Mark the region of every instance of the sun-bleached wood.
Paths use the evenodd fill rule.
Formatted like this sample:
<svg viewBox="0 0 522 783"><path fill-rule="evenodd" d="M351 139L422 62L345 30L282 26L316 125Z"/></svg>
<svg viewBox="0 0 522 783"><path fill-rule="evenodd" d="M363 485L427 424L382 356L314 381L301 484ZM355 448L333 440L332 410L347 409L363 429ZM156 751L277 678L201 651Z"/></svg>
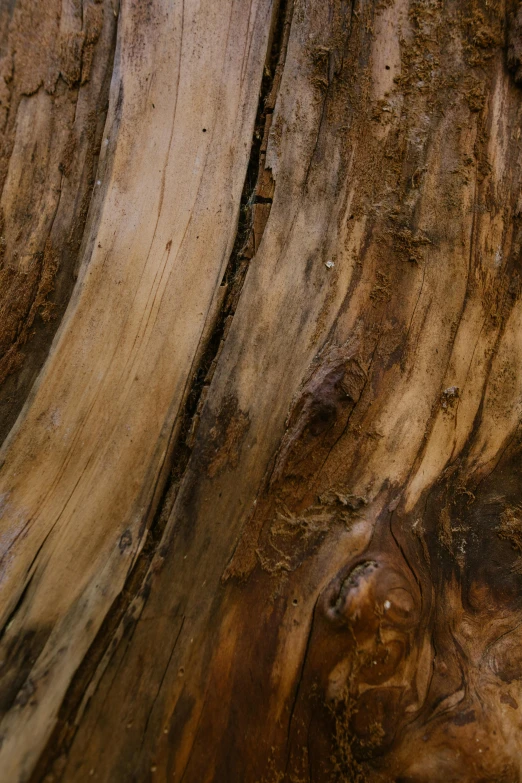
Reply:
<svg viewBox="0 0 522 783"><path fill-rule="evenodd" d="M48 736L65 690L142 546L146 525L199 344L232 248L270 29L270 1L221 3L123 3L120 14L110 102L78 282L47 361L19 419L3 447L0 486L2 501L2 558L1 615L5 628L1 657L10 659L3 683L22 689L1 722L0 768L6 780L25 779Z"/></svg>

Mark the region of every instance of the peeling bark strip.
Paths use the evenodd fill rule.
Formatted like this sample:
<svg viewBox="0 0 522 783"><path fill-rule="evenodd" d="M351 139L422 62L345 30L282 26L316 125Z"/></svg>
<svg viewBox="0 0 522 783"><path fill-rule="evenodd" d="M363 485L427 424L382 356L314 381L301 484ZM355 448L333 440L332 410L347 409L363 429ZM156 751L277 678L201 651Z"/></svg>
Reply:
<svg viewBox="0 0 522 783"><path fill-rule="evenodd" d="M270 29L272 9L270 1L231 2L224 4L124 2L121 10L109 109L89 230L84 240L84 256L74 295L28 408L4 445L0 483L2 502L2 586L1 591L3 691L0 768L8 780L27 779L51 730L63 695L144 542L146 516L152 512L162 479L163 465L200 341L220 295L220 284L232 246Z"/></svg>
<svg viewBox="0 0 522 783"><path fill-rule="evenodd" d="M266 179L265 161L267 132L270 123L285 56L292 8L291 4L284 2L274 7L271 29L271 47L265 66L247 173L242 194L239 220L233 249L223 276L215 314L208 320L212 330L201 339L200 355L185 402L171 456L166 458L166 463L171 465L163 496L158 503L158 510L150 525L145 543L125 583L125 587L112 606L72 683L60 711L56 728L48 742L47 747L34 772L34 781L44 777L48 768L59 769L75 734L80 717L107 663L123 636L127 634L147 599L152 571L150 564L156 554L163 558L164 550L161 544L167 520L194 445L194 436L199 423L199 416L208 392L215 368L234 315L250 260L256 226L256 215L258 194ZM217 445L217 458L222 461L224 450ZM208 453L211 460L216 449L211 448Z"/></svg>
<svg viewBox="0 0 522 783"><path fill-rule="evenodd" d="M369 0L125 1L121 7L108 113L75 289L56 340L22 415L4 445L0 473L1 609L0 776L8 781L154 781L272 783L427 783L516 783L522 779L520 730L522 573L521 415L522 411L521 188L520 6L482 0ZM32 0L47 25L64 27L56 49L44 49L19 82L19 104L81 92L96 64L95 24L72 3L59 10ZM24 255L49 237L49 224L19 235L14 207L4 230ZM1 11L0 34L14 42L12 31ZM18 322L31 331L28 307ZM29 147L20 147L20 161L30 160Z"/></svg>

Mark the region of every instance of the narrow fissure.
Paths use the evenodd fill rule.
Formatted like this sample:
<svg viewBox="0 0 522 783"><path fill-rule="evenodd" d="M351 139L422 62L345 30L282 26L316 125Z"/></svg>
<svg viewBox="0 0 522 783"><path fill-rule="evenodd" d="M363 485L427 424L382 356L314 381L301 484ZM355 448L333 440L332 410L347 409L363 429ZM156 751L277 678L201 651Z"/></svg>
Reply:
<svg viewBox="0 0 522 783"><path fill-rule="evenodd" d="M147 573L154 556L159 549L165 528L190 457L199 415L220 351L235 313L251 259L257 248L260 237L254 238L255 209L257 204L265 210L261 236L267 221L273 195L267 195L267 173L270 188L273 192L273 183L270 173L265 167L266 144L285 60L293 9L293 0L280 0L274 4L271 37L264 69L249 161L240 203L240 209L235 241L221 284L228 287L221 308L191 381L184 405L180 415L181 421L176 442L170 456L171 466L143 547L121 592L112 605L70 685L62 703L55 728L31 777L32 783L37 783L53 772L54 762L62 762L72 744L77 728L76 715L81 707L84 695L132 602L139 595L145 596L148 590Z"/></svg>

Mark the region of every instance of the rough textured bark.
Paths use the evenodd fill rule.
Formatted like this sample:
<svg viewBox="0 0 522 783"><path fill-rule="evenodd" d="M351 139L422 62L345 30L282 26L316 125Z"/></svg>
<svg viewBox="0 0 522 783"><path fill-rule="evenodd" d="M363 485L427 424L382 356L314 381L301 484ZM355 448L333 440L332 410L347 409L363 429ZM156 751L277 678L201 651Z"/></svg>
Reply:
<svg viewBox="0 0 522 783"><path fill-rule="evenodd" d="M18 0L0 9L3 92L6 97L2 173L3 244L0 391L5 433L0 474L1 512L0 777L8 781L216 781L322 783L329 781L515 783L521 779L522 492L520 482L522 379L521 220L522 12L517 4L476 0L183 0L64 3Z"/></svg>

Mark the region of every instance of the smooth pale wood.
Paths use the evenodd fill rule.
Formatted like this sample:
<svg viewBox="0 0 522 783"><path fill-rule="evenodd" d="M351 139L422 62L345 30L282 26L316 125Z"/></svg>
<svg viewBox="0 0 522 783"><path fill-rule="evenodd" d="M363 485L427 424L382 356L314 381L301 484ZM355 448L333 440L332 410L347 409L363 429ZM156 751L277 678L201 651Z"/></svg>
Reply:
<svg viewBox="0 0 522 783"><path fill-rule="evenodd" d="M3 448L0 487L2 502L1 616L7 625L2 641L2 658L34 631L38 638L29 667L22 656L9 660L7 683L23 676L21 696L2 720L0 766L5 780L26 780L51 729L63 694L143 544L144 527L204 327L231 253L271 24L271 1L148 3L127 1L121 9L110 103L82 265L72 299L47 362L23 412Z"/></svg>

